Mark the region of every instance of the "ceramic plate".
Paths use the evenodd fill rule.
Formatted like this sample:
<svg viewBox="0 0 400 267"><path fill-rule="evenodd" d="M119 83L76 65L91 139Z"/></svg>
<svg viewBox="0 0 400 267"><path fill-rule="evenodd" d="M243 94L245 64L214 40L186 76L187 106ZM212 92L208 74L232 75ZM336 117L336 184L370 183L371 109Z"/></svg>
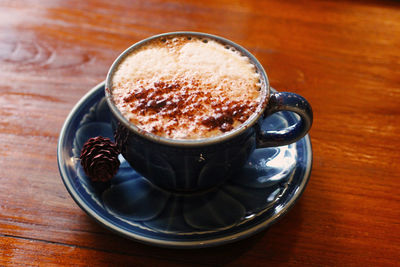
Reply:
<svg viewBox="0 0 400 267"><path fill-rule="evenodd" d="M223 185L210 191L194 194L177 194L162 190L154 186L138 173L120 156L121 166L116 176L109 183L93 183L86 177L80 164L79 156L82 146L90 137L101 136L113 138L110 122L111 115L104 97L104 82L94 88L79 101L67 118L60 134L58 148L58 165L63 182L74 200L85 212L103 226L123 236L145 243L159 246L193 248L219 245L239 240L254 234L266 228L283 216L298 200L305 188L309 178L312 164L312 150L309 135L291 145L255 150L244 167ZM269 117L261 126L273 130L279 130L296 123L298 116L288 112L279 112Z"/></svg>

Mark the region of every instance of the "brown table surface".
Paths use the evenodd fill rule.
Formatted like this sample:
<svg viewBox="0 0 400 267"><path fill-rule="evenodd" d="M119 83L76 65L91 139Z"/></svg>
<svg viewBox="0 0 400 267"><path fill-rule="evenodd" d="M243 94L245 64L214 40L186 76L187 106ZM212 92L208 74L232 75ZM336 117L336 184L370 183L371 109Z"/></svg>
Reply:
<svg viewBox="0 0 400 267"><path fill-rule="evenodd" d="M398 266L400 258L400 149L400 2L392 1L170 1L59 1L0 1L0 265L16 264L41 265L53 264L90 265L260 265L335 265ZM104 79L110 65L120 52L135 42L152 35L177 30L201 31L222 36L241 44L254 54L266 68L272 87L298 93L309 99L314 111L314 123L310 134L313 145L314 162L310 181L301 199L287 215L270 228L242 241L213 248L185 250L160 248L125 239L100 226L76 205L63 184L57 167L56 150L59 133L69 111L85 93Z"/></svg>

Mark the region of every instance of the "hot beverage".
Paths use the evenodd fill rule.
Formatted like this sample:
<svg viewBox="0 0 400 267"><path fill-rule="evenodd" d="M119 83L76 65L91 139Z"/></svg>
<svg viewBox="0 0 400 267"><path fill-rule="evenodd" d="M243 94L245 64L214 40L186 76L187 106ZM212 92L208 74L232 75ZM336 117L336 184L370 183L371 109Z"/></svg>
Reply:
<svg viewBox="0 0 400 267"><path fill-rule="evenodd" d="M114 61L107 75L105 91L106 100L112 114L111 121L115 139L121 153L133 168L152 183L164 189L186 193L206 189L220 185L241 169L255 149L290 144L306 135L312 124L312 110L308 102L302 97L293 93L272 91L269 85L268 78L263 68L256 58L240 46L226 39L209 34L192 32L173 32L150 37L133 45L126 50ZM301 117L296 123L280 131L265 122L274 112L284 111L296 113Z"/></svg>
<svg viewBox="0 0 400 267"><path fill-rule="evenodd" d="M111 81L111 91L114 103L125 117L132 123L142 130L164 137L175 139L198 139L216 136L234 130L249 119L262 103L265 93L262 87L259 74L249 58L232 47L223 44L211 39L183 35L179 36L163 37L148 42L134 50L123 59L116 68Z"/></svg>

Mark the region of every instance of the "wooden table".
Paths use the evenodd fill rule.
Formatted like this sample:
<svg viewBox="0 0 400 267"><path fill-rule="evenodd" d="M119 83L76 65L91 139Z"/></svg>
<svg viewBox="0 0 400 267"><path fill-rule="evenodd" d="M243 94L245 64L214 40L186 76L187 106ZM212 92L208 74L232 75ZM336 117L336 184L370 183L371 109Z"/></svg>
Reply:
<svg viewBox="0 0 400 267"><path fill-rule="evenodd" d="M144 265L244 265L385 266L398 266L400 259L400 52L400 6L398 1L173 1L59 1L0 1L0 240L0 265ZM248 48L266 68L272 86L278 89L296 92L306 97L313 106L315 120L310 134L313 144L314 162L310 181L300 201L280 222L270 228L242 241L214 248L186 250L165 249L141 244L118 236L103 228L87 216L74 202L63 185L57 168L56 149L59 132L70 110L85 93L104 79L110 65L119 53L136 41L155 34L178 30L188 30L206 32L226 37Z"/></svg>

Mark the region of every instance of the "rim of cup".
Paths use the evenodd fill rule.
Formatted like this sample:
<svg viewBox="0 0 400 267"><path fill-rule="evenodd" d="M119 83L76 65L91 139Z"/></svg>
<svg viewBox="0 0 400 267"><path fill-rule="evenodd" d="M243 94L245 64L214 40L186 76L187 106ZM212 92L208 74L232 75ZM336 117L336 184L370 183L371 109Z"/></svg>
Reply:
<svg viewBox="0 0 400 267"><path fill-rule="evenodd" d="M270 87L267 75L263 67L257 59L248 51L243 47L229 40L222 37L206 33L187 31L180 31L178 32L171 32L155 35L135 43L120 54L113 63L108 71L105 86L105 92L106 100L111 111L118 121L131 131L147 140L166 145L183 147L202 146L217 144L231 139L241 134L257 123L257 122L263 114L268 102L270 94ZM129 55L138 48L153 40L165 37L166 38L174 37L175 36L188 36L207 39L211 39L238 51L243 55L249 58L252 64L256 67L256 71L260 74L260 79L261 89L264 93L258 106L256 111L243 123L236 128L228 132L210 137L194 139L176 139L160 136L141 129L126 118L123 115L114 103L112 92L112 78L120 63Z"/></svg>

